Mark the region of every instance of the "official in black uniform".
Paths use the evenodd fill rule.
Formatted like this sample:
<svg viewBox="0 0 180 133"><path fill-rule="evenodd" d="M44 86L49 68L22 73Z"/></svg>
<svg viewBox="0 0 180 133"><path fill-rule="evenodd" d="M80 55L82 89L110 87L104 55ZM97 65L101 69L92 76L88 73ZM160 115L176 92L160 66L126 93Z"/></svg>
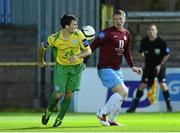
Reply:
<svg viewBox="0 0 180 133"><path fill-rule="evenodd" d="M163 93L164 98L167 106L167 110L168 112L172 112L172 107L170 103L170 98L167 84L166 83L166 68L165 63L168 59L170 55L170 51L165 41L160 38L157 34L158 32L157 27L155 24L151 24L148 28L147 32L148 36L142 39L140 46L140 52L143 58L144 58L145 64L143 71L143 73L140 85L138 91L137 89L136 97L133 102L133 106L129 109L128 108L127 112L135 112L137 106L143 94L143 90L148 86L152 86L155 77L157 77L161 89Z"/></svg>

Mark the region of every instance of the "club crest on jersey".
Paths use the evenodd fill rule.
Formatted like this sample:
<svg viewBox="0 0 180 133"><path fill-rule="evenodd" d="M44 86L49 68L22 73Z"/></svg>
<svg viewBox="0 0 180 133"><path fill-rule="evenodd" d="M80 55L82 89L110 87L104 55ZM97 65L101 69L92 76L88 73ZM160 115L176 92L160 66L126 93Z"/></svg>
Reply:
<svg viewBox="0 0 180 133"><path fill-rule="evenodd" d="M155 51L154 51L156 55L160 54L160 49L155 49Z"/></svg>
<svg viewBox="0 0 180 133"><path fill-rule="evenodd" d="M74 39L73 42L74 45L77 45L78 43L78 39Z"/></svg>
<svg viewBox="0 0 180 133"><path fill-rule="evenodd" d="M55 86L55 90L58 91L60 90L59 86Z"/></svg>
<svg viewBox="0 0 180 133"><path fill-rule="evenodd" d="M127 38L128 37L124 36L124 40L127 40Z"/></svg>

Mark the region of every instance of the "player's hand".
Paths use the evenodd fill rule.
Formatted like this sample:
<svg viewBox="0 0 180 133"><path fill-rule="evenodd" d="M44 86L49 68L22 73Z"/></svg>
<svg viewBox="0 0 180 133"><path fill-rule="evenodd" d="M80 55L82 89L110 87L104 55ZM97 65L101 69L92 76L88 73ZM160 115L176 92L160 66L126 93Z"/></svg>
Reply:
<svg viewBox="0 0 180 133"><path fill-rule="evenodd" d="M141 74L142 73L142 69L138 67L132 67L132 71L136 72L137 74Z"/></svg>
<svg viewBox="0 0 180 133"><path fill-rule="evenodd" d="M161 67L161 65L157 65L156 68L156 73L159 74Z"/></svg>
<svg viewBox="0 0 180 133"><path fill-rule="evenodd" d="M78 56L71 56L70 59L70 63L73 63L79 59Z"/></svg>
<svg viewBox="0 0 180 133"><path fill-rule="evenodd" d="M41 68L45 66L46 64L47 63L43 60L44 61L39 61L38 63L38 67L42 67Z"/></svg>

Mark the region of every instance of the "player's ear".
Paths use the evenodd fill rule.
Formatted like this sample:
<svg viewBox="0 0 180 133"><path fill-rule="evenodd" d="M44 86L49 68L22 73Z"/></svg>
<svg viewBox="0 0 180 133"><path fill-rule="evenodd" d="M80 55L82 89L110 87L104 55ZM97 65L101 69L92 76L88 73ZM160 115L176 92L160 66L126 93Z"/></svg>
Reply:
<svg viewBox="0 0 180 133"><path fill-rule="evenodd" d="M156 34L158 34L158 29L156 27Z"/></svg>
<svg viewBox="0 0 180 133"><path fill-rule="evenodd" d="M126 17L124 17L124 22L126 22Z"/></svg>
<svg viewBox="0 0 180 133"><path fill-rule="evenodd" d="M65 29L71 27L69 25L65 25Z"/></svg>

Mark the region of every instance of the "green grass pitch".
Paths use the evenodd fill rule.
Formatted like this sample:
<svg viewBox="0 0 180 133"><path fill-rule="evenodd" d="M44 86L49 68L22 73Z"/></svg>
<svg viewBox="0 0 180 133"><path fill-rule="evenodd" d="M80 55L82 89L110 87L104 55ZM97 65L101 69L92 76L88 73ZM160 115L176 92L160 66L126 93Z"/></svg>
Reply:
<svg viewBox="0 0 180 133"><path fill-rule="evenodd" d="M67 113L61 126L62 127L56 128L52 128L52 126L56 117L57 113L54 113L46 126L41 125L41 113L36 113L8 112L1 112L0 115L0 132L180 132L180 112L170 113L146 113L124 114L120 114L116 120L122 123L127 125L123 127L120 126L108 127L101 126L98 120L95 115L96 114L78 113Z"/></svg>

